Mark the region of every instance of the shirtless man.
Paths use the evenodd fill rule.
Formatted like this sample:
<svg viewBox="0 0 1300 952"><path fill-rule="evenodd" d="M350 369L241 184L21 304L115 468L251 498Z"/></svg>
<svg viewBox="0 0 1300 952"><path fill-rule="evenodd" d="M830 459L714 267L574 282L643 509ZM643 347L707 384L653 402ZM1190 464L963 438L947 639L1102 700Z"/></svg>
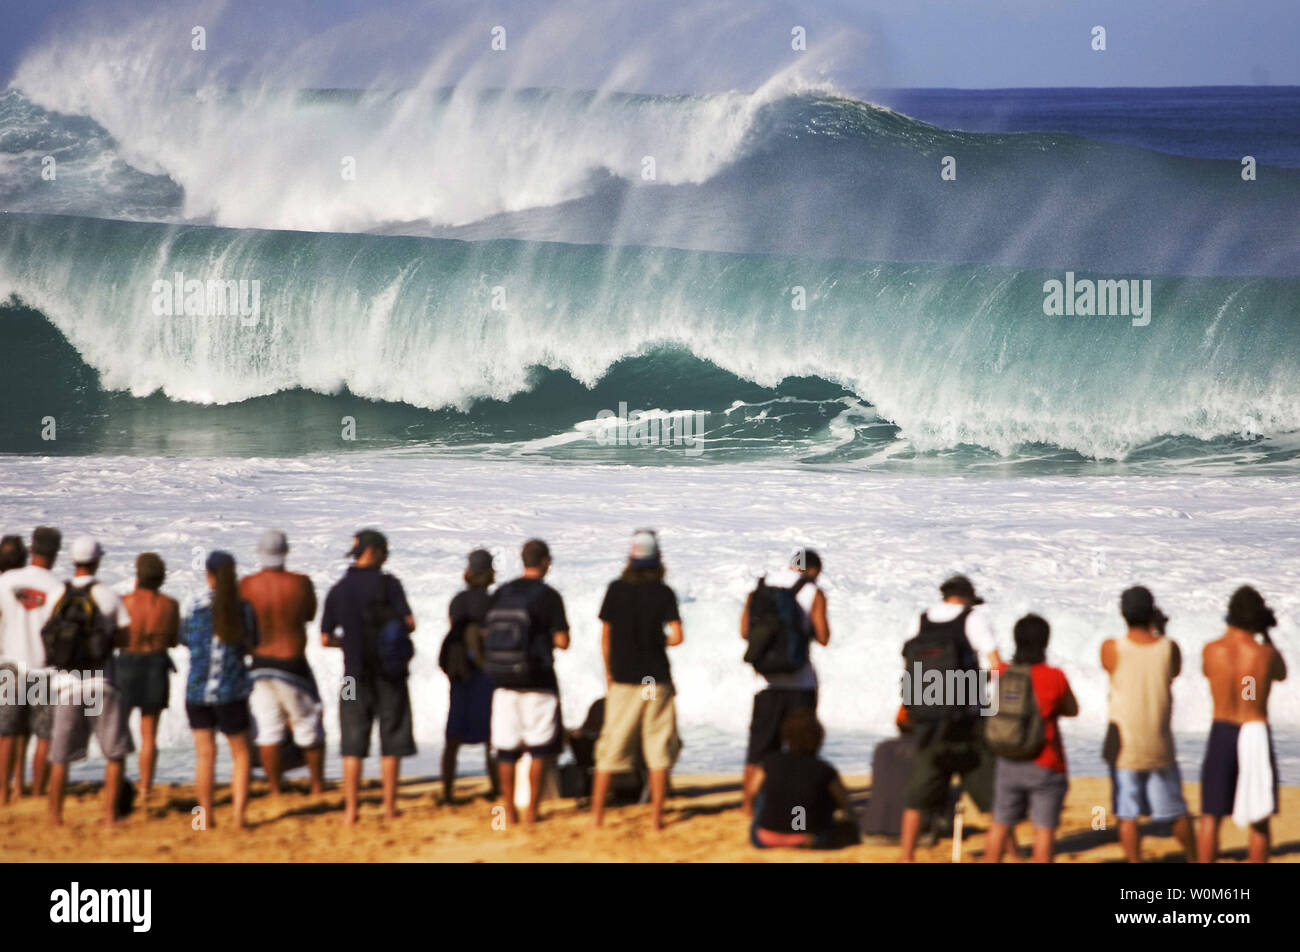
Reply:
<svg viewBox="0 0 1300 952"><path fill-rule="evenodd" d="M1286 679L1286 665L1267 635L1277 621L1257 590L1245 585L1234 593L1228 605L1226 633L1203 648L1203 670L1210 683L1213 702L1213 721L1202 770L1202 811L1198 842L1200 862L1214 862L1218 849L1220 820L1232 814L1239 825L1249 825L1248 857L1251 862L1267 862L1270 842L1269 814L1277 812L1277 774L1267 722L1267 705L1272 683ZM1265 802L1262 809L1254 802L1262 792ZM1268 782L1271 778L1271 809L1268 809ZM1253 795L1242 798L1243 784Z"/></svg>
<svg viewBox="0 0 1300 952"><path fill-rule="evenodd" d="M141 746L139 757L142 803L150 800L155 771L157 728L162 711L168 707L170 698L169 683L173 668L167 652L178 645L179 627L179 606L176 600L160 592L166 575L165 564L156 553L145 552L136 559L137 581L135 590L121 598L131 620L117 658L118 685L128 709L139 708L141 712L140 724Z"/></svg>
<svg viewBox="0 0 1300 952"><path fill-rule="evenodd" d="M261 637L249 672L253 683L249 704L256 728L255 742L273 795L279 795L281 775L280 746L290 730L295 744L303 750L310 774L312 795L323 792L323 755L324 737L321 702L315 679L305 657L307 625L316 615L317 601L310 577L284 569L289 546L284 532L266 529L259 540L258 555L262 570L241 580L240 595L253 605Z"/></svg>

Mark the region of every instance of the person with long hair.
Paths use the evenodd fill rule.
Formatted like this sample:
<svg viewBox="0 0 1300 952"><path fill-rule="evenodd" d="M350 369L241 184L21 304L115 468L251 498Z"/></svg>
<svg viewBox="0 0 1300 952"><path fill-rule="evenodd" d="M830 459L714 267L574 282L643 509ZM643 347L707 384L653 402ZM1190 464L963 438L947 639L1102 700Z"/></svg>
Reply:
<svg viewBox="0 0 1300 952"><path fill-rule="evenodd" d="M157 728L162 711L168 707L170 695L170 674L174 669L167 652L179 643L179 607L177 602L160 591L166 576L165 564L155 552L145 552L136 559L136 589L122 598L131 619L130 627L124 630L116 661L118 682L128 709L139 708L141 740L139 759L142 802L148 802L152 788L155 768Z"/></svg>
<svg viewBox="0 0 1300 952"><path fill-rule="evenodd" d="M613 774L632 770L642 757L649 776L652 829L662 829L669 770L676 761L681 745L676 726L675 693L666 648L682 644L684 635L675 593L663 582L665 572L655 532L643 529L635 532L623 574L608 586L599 615L602 625L602 644L607 686L605 716L595 751L595 770L592 802L593 826L602 826L607 793Z"/></svg>
<svg viewBox="0 0 1300 952"><path fill-rule="evenodd" d="M258 641L257 617L251 604L239 596L234 559L228 552L212 551L205 562L209 591L203 594L186 615L180 639L190 652L190 665L186 693L186 708L196 747L196 786L200 811L199 830L214 827L213 802L216 749L215 734L218 730L227 737L233 761L231 784L236 826L244 827L251 766L249 739L250 722L248 700L251 688L246 659Z"/></svg>

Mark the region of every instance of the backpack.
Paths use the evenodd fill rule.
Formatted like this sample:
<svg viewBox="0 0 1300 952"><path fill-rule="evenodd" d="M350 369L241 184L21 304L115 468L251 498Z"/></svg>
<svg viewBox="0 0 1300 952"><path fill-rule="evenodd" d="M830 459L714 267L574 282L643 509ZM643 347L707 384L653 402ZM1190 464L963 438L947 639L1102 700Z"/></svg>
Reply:
<svg viewBox="0 0 1300 952"><path fill-rule="evenodd" d="M523 592L513 585L499 590L485 619L483 637L482 668L499 686L510 688L528 687L535 682L545 666L534 646L531 604L543 590L543 585L536 585Z"/></svg>
<svg viewBox="0 0 1300 952"><path fill-rule="evenodd" d="M414 653L414 646L404 620L392 607L389 600L388 575L381 575L379 593L371 599L363 615L363 653L371 668L387 679L397 681L404 680L408 674L408 664Z"/></svg>
<svg viewBox="0 0 1300 952"><path fill-rule="evenodd" d="M439 666L451 681L460 682L468 680L472 675L475 668L469 656L469 652L463 635L453 630L446 635L442 644L439 655Z"/></svg>
<svg viewBox="0 0 1300 952"><path fill-rule="evenodd" d="M994 754L1012 760L1024 761L1036 758L1046 744L1045 723L1034 693L1031 667L1027 665L1010 665L998 677L998 712L986 719L984 736L986 744Z"/></svg>
<svg viewBox="0 0 1300 952"><path fill-rule="evenodd" d="M807 579L802 577L793 587L767 586L764 578L760 578L749 600L747 639L748 643L744 658L758 673L766 675L797 672L808 663L810 635L808 620L795 597Z"/></svg>
<svg viewBox="0 0 1300 952"><path fill-rule="evenodd" d="M909 722L918 726L969 720L975 716L979 705L978 688L978 660L965 635L965 622L972 608L967 608L949 622L935 623L923 612L918 634L904 644L905 680L911 682L911 690L903 692L903 699ZM949 697L947 687L958 681L975 689L976 697L966 698L966 704L956 704L956 697ZM930 675L931 671L937 672L939 682L944 688L941 703L924 703L925 685L935 683L935 677Z"/></svg>
<svg viewBox="0 0 1300 952"><path fill-rule="evenodd" d="M99 669L113 650L113 632L106 630L100 610L92 595L93 585L82 588L66 582L63 593L41 631L47 665L59 670L82 671Z"/></svg>
<svg viewBox="0 0 1300 952"><path fill-rule="evenodd" d="M453 623L443 641L439 655L439 666L452 682L468 681L480 667L483 651L484 624L466 615L477 614L480 607L476 604L466 608L460 619ZM485 590L482 594L484 612L490 602Z"/></svg>

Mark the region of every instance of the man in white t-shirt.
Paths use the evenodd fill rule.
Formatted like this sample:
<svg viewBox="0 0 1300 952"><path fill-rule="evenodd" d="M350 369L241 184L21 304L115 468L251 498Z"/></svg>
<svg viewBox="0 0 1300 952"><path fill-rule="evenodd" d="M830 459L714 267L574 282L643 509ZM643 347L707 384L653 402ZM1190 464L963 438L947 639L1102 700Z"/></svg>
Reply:
<svg viewBox="0 0 1300 952"><path fill-rule="evenodd" d="M129 709L114 682L112 648L96 669L81 671L60 671L56 677L58 698L55 709L50 752L51 768L49 808L51 825L62 826L62 812L68 765L87 756L89 738L92 730L106 759L104 790L105 825L112 825L116 819L116 807L126 757L134 748L128 725ZM70 549L76 572L70 584L77 589L88 590L98 610L96 619L110 646L124 640L130 623L129 615L118 593L96 578L104 550L94 538L86 536L77 539Z"/></svg>
<svg viewBox="0 0 1300 952"><path fill-rule="evenodd" d="M32 791L39 795L45 784L53 716L49 679L41 630L63 592L63 583L51 570L61 546L61 535L57 529L41 526L32 533L30 565L10 570L0 575L0 680L0 777L0 805L8 803L11 778L16 765L20 795L27 738L33 735L37 738L34 755Z"/></svg>
<svg viewBox="0 0 1300 952"><path fill-rule="evenodd" d="M744 773L742 805L746 815L752 813L753 799L757 792L752 785L766 756L781 751L781 726L787 714L798 708L817 709L818 682L810 651L808 661L796 672L758 675L762 680L754 699ZM810 637L822 646L828 645L830 638L826 595L817 582L822 570L822 562L817 552L803 548L793 557L789 569L764 578L765 585L795 589L795 599L803 613ZM748 599L741 620L741 638L748 640L750 604Z"/></svg>

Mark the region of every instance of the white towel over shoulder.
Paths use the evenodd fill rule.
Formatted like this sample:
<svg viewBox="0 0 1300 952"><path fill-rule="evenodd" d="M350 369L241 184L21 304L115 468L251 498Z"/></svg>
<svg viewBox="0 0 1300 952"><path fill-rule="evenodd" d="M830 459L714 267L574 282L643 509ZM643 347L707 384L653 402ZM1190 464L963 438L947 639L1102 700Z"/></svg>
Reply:
<svg viewBox="0 0 1300 952"><path fill-rule="evenodd" d="M1237 742L1238 774L1234 800L1233 821L1240 827L1246 827L1271 815L1274 811L1274 780L1267 724L1263 720L1244 723L1240 729Z"/></svg>

